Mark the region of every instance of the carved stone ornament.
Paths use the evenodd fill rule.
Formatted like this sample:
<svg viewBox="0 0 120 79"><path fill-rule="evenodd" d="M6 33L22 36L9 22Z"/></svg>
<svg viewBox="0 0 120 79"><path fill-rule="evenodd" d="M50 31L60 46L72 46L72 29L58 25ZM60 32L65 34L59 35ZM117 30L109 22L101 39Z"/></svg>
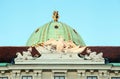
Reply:
<svg viewBox="0 0 120 79"><path fill-rule="evenodd" d="M31 47L27 49L29 50L27 51L23 51L22 53L18 52L16 53L17 57L18 58L15 58L16 63L18 61L23 61L21 62L31 60L31 61L34 60L40 62L40 61L43 62L42 60L44 59L44 61L49 62L47 61L55 62L53 61L51 60L54 59L58 60L57 62L57 64L59 60L62 60L63 62L64 58L66 62L72 62L73 59L74 61L83 63L84 62L85 64L86 60L88 62L102 62L102 63L104 62L103 53L101 52L97 54L97 52L92 52L89 48L88 50L88 47L86 51L88 54L81 56L83 57L78 56L78 54L81 54L86 48L86 47L77 46L71 41L64 41L64 40L61 36L59 40L51 39L43 43L38 44L34 46L35 48L41 55L40 57L32 57L31 52L32 52L32 48ZM66 60L67 58L68 60L68 61Z"/></svg>

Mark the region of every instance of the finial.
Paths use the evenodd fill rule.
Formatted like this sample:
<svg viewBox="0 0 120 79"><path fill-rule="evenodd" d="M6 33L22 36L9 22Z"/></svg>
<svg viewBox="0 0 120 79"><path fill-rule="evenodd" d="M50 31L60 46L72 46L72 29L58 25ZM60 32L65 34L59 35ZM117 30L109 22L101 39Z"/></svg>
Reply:
<svg viewBox="0 0 120 79"><path fill-rule="evenodd" d="M57 22L59 18L59 16L58 11L54 11L53 14L53 16L52 17L55 22Z"/></svg>

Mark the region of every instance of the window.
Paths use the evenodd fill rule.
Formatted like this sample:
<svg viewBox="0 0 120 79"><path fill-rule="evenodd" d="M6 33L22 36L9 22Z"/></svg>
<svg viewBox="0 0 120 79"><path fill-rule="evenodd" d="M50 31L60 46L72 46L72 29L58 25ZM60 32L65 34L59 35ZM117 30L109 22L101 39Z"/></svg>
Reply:
<svg viewBox="0 0 120 79"><path fill-rule="evenodd" d="M56 25L53 27L56 29L60 28Z"/></svg>
<svg viewBox="0 0 120 79"><path fill-rule="evenodd" d="M87 76L87 79L97 79L97 76Z"/></svg>
<svg viewBox="0 0 120 79"><path fill-rule="evenodd" d="M8 79L8 77L0 77L0 79Z"/></svg>
<svg viewBox="0 0 120 79"><path fill-rule="evenodd" d="M111 77L111 79L120 79L120 77Z"/></svg>
<svg viewBox="0 0 120 79"><path fill-rule="evenodd" d="M65 79L65 76L54 76L54 79Z"/></svg>
<svg viewBox="0 0 120 79"><path fill-rule="evenodd" d="M22 79L32 79L32 76L22 76Z"/></svg>

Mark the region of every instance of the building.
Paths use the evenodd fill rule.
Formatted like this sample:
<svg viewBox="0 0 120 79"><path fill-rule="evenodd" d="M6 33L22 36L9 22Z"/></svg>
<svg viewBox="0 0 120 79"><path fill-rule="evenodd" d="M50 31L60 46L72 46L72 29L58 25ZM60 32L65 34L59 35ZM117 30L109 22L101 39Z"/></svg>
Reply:
<svg viewBox="0 0 120 79"><path fill-rule="evenodd" d="M4 47L0 47L0 79L120 79L120 47L106 46L86 46L80 35L74 29L67 25L63 23L58 21L59 16L57 11L53 12L53 17L54 21L52 21L35 30L28 40L27 45L28 46L22 47L10 47L12 46Z"/></svg>

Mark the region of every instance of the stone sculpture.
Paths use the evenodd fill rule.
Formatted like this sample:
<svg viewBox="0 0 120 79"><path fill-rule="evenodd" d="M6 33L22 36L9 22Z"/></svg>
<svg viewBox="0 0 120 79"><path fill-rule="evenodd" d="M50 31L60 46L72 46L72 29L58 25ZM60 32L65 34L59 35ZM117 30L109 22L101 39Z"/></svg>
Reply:
<svg viewBox="0 0 120 79"><path fill-rule="evenodd" d="M85 55L85 59L90 60L97 62L103 61L104 60L103 55L103 53L101 52L97 54L97 52L92 52L91 49L87 48L86 52L90 55Z"/></svg>
<svg viewBox="0 0 120 79"><path fill-rule="evenodd" d="M53 14L52 19L53 17L54 21L58 21L59 17L58 11L54 11Z"/></svg>
<svg viewBox="0 0 120 79"><path fill-rule="evenodd" d="M45 52L43 53L48 52L53 52L53 51L57 53L61 53L59 52L66 53L82 53L85 49L87 47L83 46L85 47L77 46L71 41L64 41L64 40L61 36L59 40L51 39L47 41L44 43L43 43L42 47L40 43L40 45L36 45L35 48L40 52L42 53Z"/></svg>
<svg viewBox="0 0 120 79"><path fill-rule="evenodd" d="M67 41L64 41L64 40L61 36L59 40L51 39L43 43L38 44L34 46L37 51L41 54L41 57L35 56L37 57L32 57L31 53L32 51L32 47L28 48L28 49L27 51L23 51L22 54L19 52L16 53L17 57L17 58L14 59L17 60L33 60L37 59L35 60L39 59L37 60L42 59L46 59L46 57L49 58L53 58L51 59L58 58L64 58L62 59L66 58L70 59L71 58L84 59L80 61L87 60L89 60L93 62L102 62L104 61L103 54L102 52L101 52L97 54L97 52L92 52L91 49L87 48L87 50L85 46L83 46L83 47L75 45L71 40ZM82 56L83 57L78 57L78 54L80 54L86 49L87 54Z"/></svg>
<svg viewBox="0 0 120 79"><path fill-rule="evenodd" d="M61 36L60 38L56 43L56 51L58 52L62 52L64 49L64 40Z"/></svg>
<svg viewBox="0 0 120 79"><path fill-rule="evenodd" d="M85 49L87 47L83 47L77 46L76 47L63 50L67 53L82 53Z"/></svg>
<svg viewBox="0 0 120 79"><path fill-rule="evenodd" d="M30 49L29 47L27 51L23 51L22 54L19 52L16 53L17 57L16 56L15 61L18 60L29 60L34 59L31 54L32 50L32 47L30 47Z"/></svg>
<svg viewBox="0 0 120 79"><path fill-rule="evenodd" d="M20 60L24 59L21 53L19 52L16 53L17 57L17 58L14 59L16 60Z"/></svg>

